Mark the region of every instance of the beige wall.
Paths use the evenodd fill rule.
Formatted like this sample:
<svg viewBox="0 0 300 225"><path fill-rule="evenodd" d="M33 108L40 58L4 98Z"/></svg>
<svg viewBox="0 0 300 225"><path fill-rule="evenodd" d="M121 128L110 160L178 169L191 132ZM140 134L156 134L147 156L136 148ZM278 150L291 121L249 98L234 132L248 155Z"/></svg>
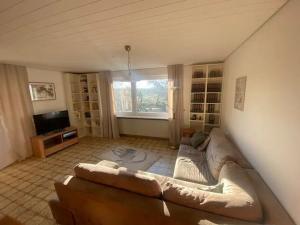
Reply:
<svg viewBox="0 0 300 225"><path fill-rule="evenodd" d="M50 82L55 84L56 98L56 100L42 101L37 101L33 102L34 113L36 114L54 111L66 110L66 102L64 89L63 80L63 76L61 72L45 70L43 70L32 68L27 68L29 80L31 82Z"/></svg>
<svg viewBox="0 0 300 225"><path fill-rule="evenodd" d="M300 153L300 12L300 0L291 0L286 6L267 23L239 49L225 61L225 66L223 108L223 127L227 131L261 175L285 207L297 224L300 224ZM235 78L247 75L247 86L244 112L234 109Z"/></svg>

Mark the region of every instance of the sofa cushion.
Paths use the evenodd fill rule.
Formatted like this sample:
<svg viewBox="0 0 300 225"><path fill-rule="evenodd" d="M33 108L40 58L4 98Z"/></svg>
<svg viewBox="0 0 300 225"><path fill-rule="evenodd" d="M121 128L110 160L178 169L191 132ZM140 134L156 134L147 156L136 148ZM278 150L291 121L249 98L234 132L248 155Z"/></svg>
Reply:
<svg viewBox="0 0 300 225"><path fill-rule="evenodd" d="M201 151L205 151L206 150L208 145L210 141L210 137L207 137L204 142L197 147L196 150Z"/></svg>
<svg viewBox="0 0 300 225"><path fill-rule="evenodd" d="M97 165L104 166L112 168L117 169L120 167L118 163L112 161L106 160L101 160L100 162L95 165Z"/></svg>
<svg viewBox="0 0 300 225"><path fill-rule="evenodd" d="M152 197L160 197L162 192L161 188L159 184L154 177L147 176L136 171L129 171L123 167L116 169L105 166L83 163L79 163L74 169L75 175L80 178L91 181L91 182L103 184L130 191L133 192Z"/></svg>
<svg viewBox="0 0 300 225"><path fill-rule="evenodd" d="M163 199L178 204L197 209L203 210L222 215L245 220L258 222L262 220L262 210L258 199L250 181L247 176L246 172L238 165L233 162L227 162L223 167L220 176L219 184L222 184L220 193L217 191L206 190L201 190L201 188L193 188L170 182L166 183L163 188Z"/></svg>
<svg viewBox="0 0 300 225"><path fill-rule="evenodd" d="M206 149L209 143L210 139L210 137L207 137L204 142L197 147L196 150L201 151L207 150ZM191 146L192 145L191 142L191 138L189 137L182 137L181 140L180 144L183 145L187 145Z"/></svg>
<svg viewBox="0 0 300 225"><path fill-rule="evenodd" d="M209 185L217 183L216 182L216 181L210 172L206 161L205 152L200 151L195 149L191 146L185 145L180 145L178 154L175 165L173 177L177 179Z"/></svg>
<svg viewBox="0 0 300 225"><path fill-rule="evenodd" d="M206 137L207 137L204 133L200 132L196 132L196 134L195 132L190 140L191 144L194 148L196 148L205 141Z"/></svg>
<svg viewBox="0 0 300 225"><path fill-rule="evenodd" d="M250 166L247 162L242 155L234 145L233 143L228 140L223 132L220 128L214 128L210 134L210 141L208 145L206 153L206 157L209 169L211 173L215 179L218 179L220 171L223 165L228 161L233 161L237 163L244 168L249 168Z"/></svg>

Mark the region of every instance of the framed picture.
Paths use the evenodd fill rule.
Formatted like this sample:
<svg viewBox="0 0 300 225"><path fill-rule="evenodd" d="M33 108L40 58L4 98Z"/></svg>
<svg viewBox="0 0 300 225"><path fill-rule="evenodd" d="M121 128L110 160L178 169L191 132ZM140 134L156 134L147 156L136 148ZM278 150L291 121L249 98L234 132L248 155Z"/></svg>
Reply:
<svg viewBox="0 0 300 225"><path fill-rule="evenodd" d="M244 111L245 93L246 89L246 84L247 78L245 75L244 77L240 77L236 79L236 83L235 94L234 108L235 108L241 111Z"/></svg>
<svg viewBox="0 0 300 225"><path fill-rule="evenodd" d="M55 88L55 84L54 83L38 82L30 82L29 85L30 92L32 101L36 101L51 100L55 100L56 98Z"/></svg>

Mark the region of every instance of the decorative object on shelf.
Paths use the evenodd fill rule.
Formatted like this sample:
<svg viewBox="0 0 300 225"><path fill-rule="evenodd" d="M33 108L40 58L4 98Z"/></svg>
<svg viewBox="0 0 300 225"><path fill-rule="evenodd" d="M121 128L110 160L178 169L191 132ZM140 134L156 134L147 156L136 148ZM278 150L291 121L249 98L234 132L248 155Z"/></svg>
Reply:
<svg viewBox="0 0 300 225"><path fill-rule="evenodd" d="M36 101L51 100L55 100L56 98L55 88L55 84L54 83L38 82L30 82L29 84L29 88L31 96L32 101Z"/></svg>
<svg viewBox="0 0 300 225"><path fill-rule="evenodd" d="M247 78L248 77L244 76L236 79L236 83L235 94L234 108L235 108L241 111L244 111L244 104L245 98L246 84Z"/></svg>

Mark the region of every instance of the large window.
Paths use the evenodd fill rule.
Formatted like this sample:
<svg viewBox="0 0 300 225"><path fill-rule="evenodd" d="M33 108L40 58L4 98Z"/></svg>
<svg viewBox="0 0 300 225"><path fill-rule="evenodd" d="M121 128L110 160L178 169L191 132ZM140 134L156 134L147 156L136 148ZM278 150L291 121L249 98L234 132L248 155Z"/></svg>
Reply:
<svg viewBox="0 0 300 225"><path fill-rule="evenodd" d="M158 79L149 79L134 81L114 81L113 85L114 91L114 99L117 116L147 117L158 118L167 118L168 94L168 82L166 78L162 78Z"/></svg>

